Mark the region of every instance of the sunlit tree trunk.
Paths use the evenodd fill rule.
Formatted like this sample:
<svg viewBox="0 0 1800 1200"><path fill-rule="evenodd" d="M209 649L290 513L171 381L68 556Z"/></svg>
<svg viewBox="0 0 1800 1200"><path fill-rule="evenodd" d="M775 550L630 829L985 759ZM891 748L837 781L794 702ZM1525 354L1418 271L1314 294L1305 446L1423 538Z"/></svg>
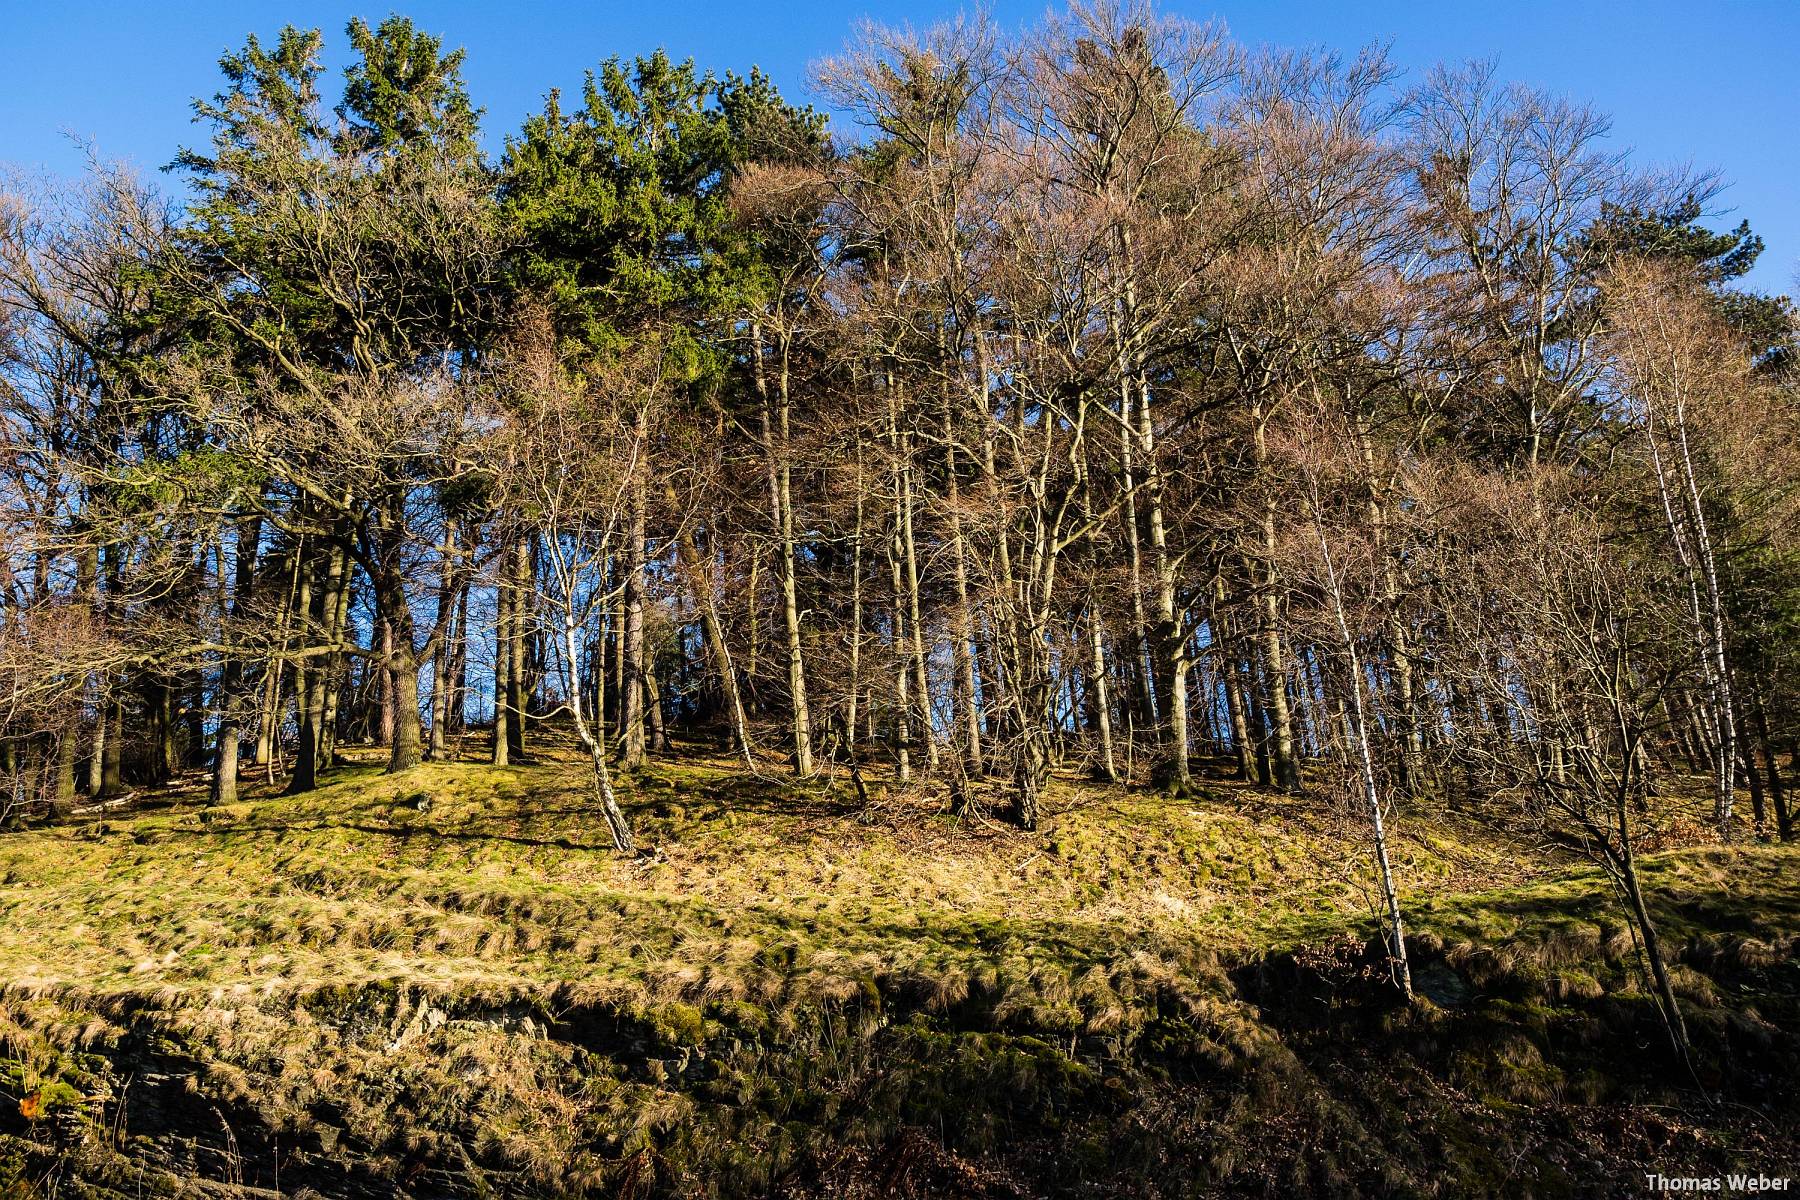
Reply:
<svg viewBox="0 0 1800 1200"><path fill-rule="evenodd" d="M624 676L620 706L621 737L620 766L628 771L643 766L646 760L645 692L646 684L645 638L647 503L645 484L640 477L630 483L630 492L624 588L623 666ZM645 440L646 432L643 415L638 415L634 432L640 446Z"/></svg>

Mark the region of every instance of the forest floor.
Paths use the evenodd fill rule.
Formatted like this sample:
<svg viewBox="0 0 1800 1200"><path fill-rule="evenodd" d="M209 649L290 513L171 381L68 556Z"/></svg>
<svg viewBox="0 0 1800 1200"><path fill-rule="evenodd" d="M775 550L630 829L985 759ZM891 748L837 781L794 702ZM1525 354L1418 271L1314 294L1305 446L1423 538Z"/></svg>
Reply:
<svg viewBox="0 0 1800 1200"><path fill-rule="evenodd" d="M644 854L612 853L577 757L550 743L535 763L507 768L456 760L384 776L372 750L301 798L248 782L242 803L209 809L195 780L52 825L0 833L0 1196L540 1196L1638 1195L1647 1175L1800 1174L1800 853L1789 847L1714 845L1694 820L1644 863L1697 1054L1692 1076L1670 1059L1619 902L1600 872L1488 816L1440 806L1397 814L1394 851L1421 999L1401 1005L1381 966L1365 828L1327 803L1210 779L1193 799L1059 779L1033 835L978 812L955 819L927 794L877 785L865 806L841 779L805 783L691 750L619 781Z"/></svg>

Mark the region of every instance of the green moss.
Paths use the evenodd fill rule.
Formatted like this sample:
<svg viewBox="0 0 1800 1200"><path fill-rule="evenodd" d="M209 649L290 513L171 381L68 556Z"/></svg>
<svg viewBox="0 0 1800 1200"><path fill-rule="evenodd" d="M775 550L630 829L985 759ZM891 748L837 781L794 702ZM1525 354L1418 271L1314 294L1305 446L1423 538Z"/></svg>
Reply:
<svg viewBox="0 0 1800 1200"><path fill-rule="evenodd" d="M85 1104L86 1098L74 1085L62 1080L56 1080L40 1085L34 1092L40 1114L47 1115L63 1110L80 1108Z"/></svg>
<svg viewBox="0 0 1800 1200"><path fill-rule="evenodd" d="M655 1007L650 1014L650 1025L656 1037L665 1044L677 1047L689 1047L701 1044L706 1032L706 1022L702 1011L694 1005L682 1003L671 1003Z"/></svg>

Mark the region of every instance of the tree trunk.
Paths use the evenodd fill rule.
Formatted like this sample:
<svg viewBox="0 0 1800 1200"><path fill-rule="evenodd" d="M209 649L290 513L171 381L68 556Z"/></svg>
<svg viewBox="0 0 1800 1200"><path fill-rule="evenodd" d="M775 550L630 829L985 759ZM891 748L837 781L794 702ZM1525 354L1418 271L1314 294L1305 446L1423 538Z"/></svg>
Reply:
<svg viewBox="0 0 1800 1200"><path fill-rule="evenodd" d="M1260 633L1267 677L1265 711L1269 721L1277 785L1285 792L1298 793L1301 789L1301 777L1296 752L1291 709L1286 692L1287 667L1280 627L1280 599L1278 593L1277 561L1276 500L1272 494L1263 503L1260 523L1262 576L1257 596L1261 626ZM1253 417L1253 444L1258 474L1266 470L1268 459L1266 436L1267 413L1259 407Z"/></svg>
<svg viewBox="0 0 1800 1200"><path fill-rule="evenodd" d="M397 715L396 682L393 667L395 652L393 622L386 617L378 618L378 647L377 685L378 727L376 744L391 747L395 736Z"/></svg>
<svg viewBox="0 0 1800 1200"><path fill-rule="evenodd" d="M159 785L169 783L179 771L179 753L177 745L177 722L175 718L174 701L175 690L166 679L156 678L149 683L146 690L153 731L153 748L152 781Z"/></svg>
<svg viewBox="0 0 1800 1200"><path fill-rule="evenodd" d="M653 752L666 754L670 748L665 722L660 688L655 664L653 660L645 665L645 694L646 722L649 747Z"/></svg>
<svg viewBox="0 0 1800 1200"><path fill-rule="evenodd" d="M647 504L643 480L633 482L630 506L624 603L624 678L621 700L621 766L628 770L640 768L646 761L645 718L645 597ZM643 419L640 415L637 432L640 445L644 438Z"/></svg>
<svg viewBox="0 0 1800 1200"><path fill-rule="evenodd" d="M299 660L296 678L295 696L298 737L293 770L286 790L289 795L305 793L316 788L318 771L317 726L311 721L309 699L312 689L312 679L320 669L317 658L307 657ZM299 573L293 610L304 631L302 635L303 648L311 649L310 627L312 619L315 567L311 562L301 562L297 569Z"/></svg>
<svg viewBox="0 0 1800 1200"><path fill-rule="evenodd" d="M419 765L423 759L422 719L419 698L419 669L410 620L404 619L396 623L394 646L390 659L393 684L394 722L390 758L386 769L388 773L397 773Z"/></svg>
<svg viewBox="0 0 1800 1200"><path fill-rule="evenodd" d="M511 728L513 717L509 698L515 690L510 683L513 664L512 644L515 636L512 612L514 603L509 566L512 554L511 547L502 549L503 558L495 595L494 723L490 762L496 766L509 766L514 738Z"/></svg>
<svg viewBox="0 0 1800 1200"><path fill-rule="evenodd" d="M124 790L123 765L124 721L124 705L122 700L113 699L109 707L108 729L105 742L102 766L102 782L100 793L103 797L115 796Z"/></svg>
<svg viewBox="0 0 1800 1200"><path fill-rule="evenodd" d="M977 660L975 650L975 619L969 584L968 555L961 510L958 450L959 438L947 389L941 415L944 445L946 508L948 514L950 558L956 597L956 634L953 652L955 681L954 715L960 732L965 770L971 775L982 775L984 768ZM1110 728L1104 738L1107 775L1112 779ZM982 420L989 419L986 380L981 380ZM944 355L947 366L950 356L946 348Z"/></svg>
<svg viewBox="0 0 1800 1200"><path fill-rule="evenodd" d="M604 744L585 719L581 702L582 690L577 684L574 667L579 661L579 632L566 607L563 620L564 664L569 674L566 681L571 720L579 740L589 755L594 790L615 849L621 853L632 853L635 849L634 839L628 822L617 801L607 764ZM564 596L565 606L570 597Z"/></svg>
<svg viewBox="0 0 1800 1200"><path fill-rule="evenodd" d="M244 660L239 655L229 655L223 666L220 685L220 713L210 801L215 804L236 803L240 750L245 733L245 717L249 701ZM234 570L230 614L234 618L244 617L253 595L261 530L261 518L253 516L238 521L234 552Z"/></svg>
<svg viewBox="0 0 1800 1200"><path fill-rule="evenodd" d="M382 546L380 554L370 556L378 619L381 623L386 644L380 665L387 679L389 702L386 712L391 715L390 753L386 771L392 775L418 766L423 760L422 716L420 702L419 646L396 540ZM404 523L392 513L385 518L397 529Z"/></svg>
<svg viewBox="0 0 1800 1200"><path fill-rule="evenodd" d="M761 324L752 322L754 382L762 402L762 439L772 519L778 541L792 735L794 743L794 768L797 775L810 776L814 770L799 604L797 596L797 569L789 456L790 421L788 337L782 334L776 395L772 398L766 375L765 356Z"/></svg>
<svg viewBox="0 0 1800 1200"><path fill-rule="evenodd" d="M465 577L459 584L457 590L454 633L450 641L451 665L449 676L450 696L447 714L447 732L459 735L465 731L465 711L468 693L468 644L470 581ZM474 536L471 532L468 553L472 562L476 548Z"/></svg>
<svg viewBox="0 0 1800 1200"><path fill-rule="evenodd" d="M863 575L864 535L867 500L864 479L863 447L859 429L856 454L855 510L852 531L851 570L851 606L849 660L849 679L844 712L844 749L859 789L862 785L858 764L857 738L858 720L858 699L861 686L861 655L863 636L864 579Z"/></svg>
<svg viewBox="0 0 1800 1200"><path fill-rule="evenodd" d="M1723 603L1712 542L1688 441L1683 397L1677 395L1673 414L1674 446L1681 469L1681 510L1678 515L1656 431L1656 405L1646 403L1646 437L1672 543L1687 574L1691 619L1709 694L1708 732L1714 757L1715 817L1723 840L1731 840L1735 772L1737 764L1735 703L1732 694Z"/></svg>
<svg viewBox="0 0 1800 1200"><path fill-rule="evenodd" d="M1691 1072L1688 1034L1667 970L1660 943L1660 938L1644 899L1634 856L1627 841L1615 861L1652 975L1665 1027L1675 1054Z"/></svg>
<svg viewBox="0 0 1800 1200"><path fill-rule="evenodd" d="M456 582L455 557L451 550L457 543L457 523L453 519L446 521L445 534L446 551L440 567L440 577L437 601L437 621L446 626L446 635L440 642L432 657L431 724L427 755L434 760L440 760L445 756L447 745L447 726L450 707L452 647L454 643L453 632L454 591Z"/></svg>
<svg viewBox="0 0 1800 1200"><path fill-rule="evenodd" d="M1762 696L1760 692L1755 696L1753 711L1758 735L1757 739L1767 772L1770 794L1773 805L1778 837L1784 842L1792 840L1793 828L1786 792L1786 785L1782 778L1777 762Z"/></svg>
<svg viewBox="0 0 1800 1200"><path fill-rule="evenodd" d="M1212 613L1214 639L1218 650L1219 672L1225 692L1231 738L1236 766L1236 778L1248 781L1256 771L1240 665L1243 655L1221 607L1225 599L1225 587L1222 577L1215 585L1215 598Z"/></svg>
<svg viewBox="0 0 1800 1200"><path fill-rule="evenodd" d="M894 719L895 774L897 781L904 784L911 778L910 729L909 665L907 652L905 595L903 577L899 506L901 494L896 463L893 490L895 508L887 541L887 553L890 569L891 612L890 617L890 641L894 670Z"/></svg>
<svg viewBox="0 0 1800 1200"><path fill-rule="evenodd" d="M676 558L687 577L688 587L698 601L701 615L703 640L724 695L732 736L747 768L754 769L753 749L739 683L719 612L710 572L703 563L692 532L684 526L677 531ZM665 498L673 510L681 508L672 483L664 481Z"/></svg>
<svg viewBox="0 0 1800 1200"><path fill-rule="evenodd" d="M273 783L273 765L276 754L279 723L284 706L285 658L289 648L292 629L303 573L303 545L297 542L287 556L291 562L290 581L284 593L278 624L277 643L280 654L267 666L261 690L262 710L259 715L257 738L254 761L268 770L268 780Z"/></svg>
<svg viewBox="0 0 1800 1200"><path fill-rule="evenodd" d="M108 739L109 707L105 697L105 673L95 673L95 678L101 682L95 689L95 697L91 744L86 784L86 791L89 796L98 798L104 794L104 766Z"/></svg>
<svg viewBox="0 0 1800 1200"><path fill-rule="evenodd" d="M339 713L342 696L350 676L351 660L347 651L350 603L352 590L353 562L347 531L338 550L338 573L330 583L331 610L332 616L328 630L329 641L337 648L325 658L325 690L320 728L320 768L324 769L338 762Z"/></svg>
<svg viewBox="0 0 1800 1200"><path fill-rule="evenodd" d="M66 724L57 734L54 787L51 806L52 816L59 816L67 812L74 802L77 794L76 773L78 758L78 741L76 729Z"/></svg>
<svg viewBox="0 0 1800 1200"><path fill-rule="evenodd" d="M532 629L531 602L533 582L531 538L521 535L510 549L508 589L511 598L510 615L510 635L506 646L508 657L506 689L508 751L510 760L516 763L524 760L526 751L526 732L530 693L527 674L527 649Z"/></svg>
<svg viewBox="0 0 1800 1200"><path fill-rule="evenodd" d="M1314 521L1327 577L1327 587L1349 676L1346 686L1349 698L1347 713L1356 754L1361 786L1371 822L1372 837L1383 896L1389 919L1389 953L1395 981L1408 1001L1414 998L1401 909L1390 863L1382 802L1378 789L1363 702L1363 672L1359 654L1347 620L1342 589L1328 541L1315 506Z"/></svg>
<svg viewBox="0 0 1800 1200"><path fill-rule="evenodd" d="M1100 777L1113 784L1119 781L1113 737L1112 717L1099 590L1095 582L1100 566L1096 561L1086 587L1086 614L1085 628L1092 708L1100 752ZM1080 482L1083 520L1091 526L1095 523L1091 469L1085 452L1080 459L1081 478Z"/></svg>
<svg viewBox="0 0 1800 1200"><path fill-rule="evenodd" d="M927 769L935 772L939 765L939 753L933 726L931 697L920 595L920 574L914 528L914 511L913 472L910 460L910 439L902 434L901 438L907 452L900 462L902 501L900 512L906 588L908 626L911 637L912 660L919 718L919 736L926 749Z"/></svg>
<svg viewBox="0 0 1800 1200"><path fill-rule="evenodd" d="M1158 655L1156 682L1160 692L1166 685L1166 692L1160 696L1167 723L1164 771L1167 785L1178 795L1186 795L1192 788L1189 757L1189 719L1187 695L1187 671L1182 624L1175 602L1175 567L1168 548L1163 506L1163 481L1157 454L1148 381L1137 379L1137 451L1142 455L1148 531L1156 590L1156 634L1154 642Z"/></svg>

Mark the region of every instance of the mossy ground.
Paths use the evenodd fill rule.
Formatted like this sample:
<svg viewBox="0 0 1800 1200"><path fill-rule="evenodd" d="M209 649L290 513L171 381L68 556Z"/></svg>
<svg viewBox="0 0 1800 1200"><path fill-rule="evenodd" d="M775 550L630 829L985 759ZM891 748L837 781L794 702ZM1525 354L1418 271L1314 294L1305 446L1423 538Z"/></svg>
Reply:
<svg viewBox="0 0 1800 1200"><path fill-rule="evenodd" d="M1193 799L1059 781L1038 834L945 814L931 797L881 789L865 808L838 781L801 782L690 752L621 782L646 855L612 854L575 758L551 744L527 767L438 762L395 777L358 764L304 798L251 786L242 804L208 809L179 788L71 823L0 835L0 1170L70 1188L311 1187L324 1194L1174 1195L1303 1189L1346 1194L1627 1194L1641 1159L1771 1169L1795 1144L1763 1126L1787 1120L1780 1072L1800 1063L1800 864L1787 848L1682 845L1650 857L1646 868L1701 1052L1699 1087L1666 1062L1618 902L1599 873L1471 817L1401 813L1395 844L1426 1002L1394 1005L1369 949L1374 893L1360 824L1326 804L1212 781ZM1641 1133L1650 1112L1671 1131L1661 1144ZM1704 1107L1703 1090L1738 1107Z"/></svg>

